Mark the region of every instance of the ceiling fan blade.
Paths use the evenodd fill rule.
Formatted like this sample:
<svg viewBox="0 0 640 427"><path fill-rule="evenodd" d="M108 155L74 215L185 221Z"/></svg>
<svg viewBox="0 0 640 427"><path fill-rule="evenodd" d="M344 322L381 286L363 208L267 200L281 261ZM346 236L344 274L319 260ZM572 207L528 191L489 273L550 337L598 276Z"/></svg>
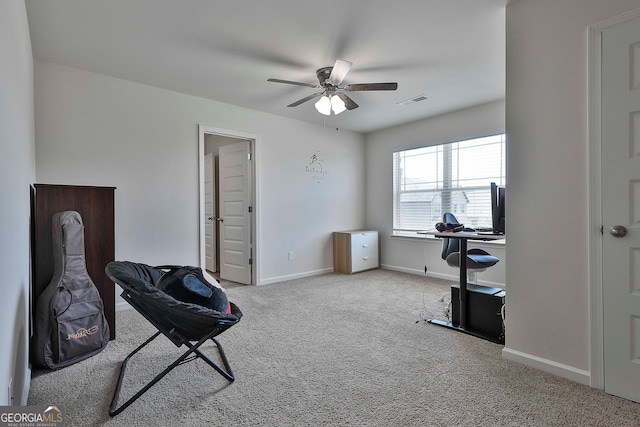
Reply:
<svg viewBox="0 0 640 427"><path fill-rule="evenodd" d="M389 90L396 90L399 84L395 83L376 83L354 84L346 85L345 90L352 91L366 91Z"/></svg>
<svg viewBox="0 0 640 427"><path fill-rule="evenodd" d="M340 85L349 71L352 65L353 64L349 61L338 59L335 63L329 77L329 81L332 85L336 86Z"/></svg>
<svg viewBox="0 0 640 427"><path fill-rule="evenodd" d="M337 96L344 101L346 109L348 110L352 110L359 107L359 105L353 101L350 97L343 93L337 93Z"/></svg>
<svg viewBox="0 0 640 427"><path fill-rule="evenodd" d="M315 88L319 88L322 87L316 84L312 84L300 82L286 80L271 78L270 78L266 81L272 82L288 84L302 86Z"/></svg>
<svg viewBox="0 0 640 427"><path fill-rule="evenodd" d="M286 106L289 107L294 107L299 105L310 100L320 96L325 92L323 91L324 92L319 92L308 96L297 101Z"/></svg>

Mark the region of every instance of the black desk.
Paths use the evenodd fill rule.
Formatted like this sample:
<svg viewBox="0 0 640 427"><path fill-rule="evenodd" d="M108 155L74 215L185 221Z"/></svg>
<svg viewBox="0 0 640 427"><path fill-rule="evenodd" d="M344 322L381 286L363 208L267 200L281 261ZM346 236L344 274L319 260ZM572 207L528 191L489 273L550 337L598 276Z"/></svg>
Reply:
<svg viewBox="0 0 640 427"><path fill-rule="evenodd" d="M502 343L499 339L487 335L467 328L466 321L468 312L467 301L467 256L460 256L459 269L459 283L460 287L459 298L459 325L455 326L450 322L434 319L430 319L429 323L439 325L494 342ZM488 241L505 239L506 235L480 234L473 232L455 232L422 231L418 234L425 234L434 236L440 238L448 238L459 239L459 249L461 255L467 253L467 244L468 240Z"/></svg>

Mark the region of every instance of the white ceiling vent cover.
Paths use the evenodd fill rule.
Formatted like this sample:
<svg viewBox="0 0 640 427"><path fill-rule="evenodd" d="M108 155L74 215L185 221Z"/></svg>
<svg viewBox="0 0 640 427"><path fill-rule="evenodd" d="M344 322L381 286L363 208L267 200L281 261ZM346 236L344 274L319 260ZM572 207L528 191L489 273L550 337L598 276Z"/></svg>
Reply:
<svg viewBox="0 0 640 427"><path fill-rule="evenodd" d="M429 99L428 95L422 94L401 102L396 103L401 106L406 106L415 103L423 101Z"/></svg>

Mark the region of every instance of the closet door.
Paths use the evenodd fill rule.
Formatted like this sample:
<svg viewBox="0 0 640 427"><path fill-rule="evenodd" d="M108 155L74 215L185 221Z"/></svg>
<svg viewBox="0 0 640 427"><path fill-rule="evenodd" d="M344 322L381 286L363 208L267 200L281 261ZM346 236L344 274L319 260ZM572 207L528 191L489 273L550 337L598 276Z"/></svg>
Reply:
<svg viewBox="0 0 640 427"><path fill-rule="evenodd" d="M32 313L35 313L36 304L39 296L48 285L53 275L52 218L56 212L76 210L81 215L85 228L84 236L86 265L88 273L98 290L104 303L104 313L110 328L110 339L115 340L115 285L106 275L104 270L107 264L115 260L114 187L102 187L59 185L35 184L33 198L33 228L32 259L33 277L31 301Z"/></svg>

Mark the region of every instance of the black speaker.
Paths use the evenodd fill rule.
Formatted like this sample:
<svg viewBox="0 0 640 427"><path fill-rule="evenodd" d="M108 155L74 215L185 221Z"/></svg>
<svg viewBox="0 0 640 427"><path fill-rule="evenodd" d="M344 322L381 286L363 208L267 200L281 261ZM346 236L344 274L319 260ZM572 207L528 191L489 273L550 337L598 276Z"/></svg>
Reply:
<svg viewBox="0 0 640 427"><path fill-rule="evenodd" d="M503 324L501 311L505 301L506 292L500 288L488 287L470 284L467 284L467 297L466 302L467 306L466 329L471 331L490 336L501 341L504 341L503 332ZM460 310L459 300L460 284L455 284L451 286L452 311L452 325L459 326L460 321L459 308Z"/></svg>

